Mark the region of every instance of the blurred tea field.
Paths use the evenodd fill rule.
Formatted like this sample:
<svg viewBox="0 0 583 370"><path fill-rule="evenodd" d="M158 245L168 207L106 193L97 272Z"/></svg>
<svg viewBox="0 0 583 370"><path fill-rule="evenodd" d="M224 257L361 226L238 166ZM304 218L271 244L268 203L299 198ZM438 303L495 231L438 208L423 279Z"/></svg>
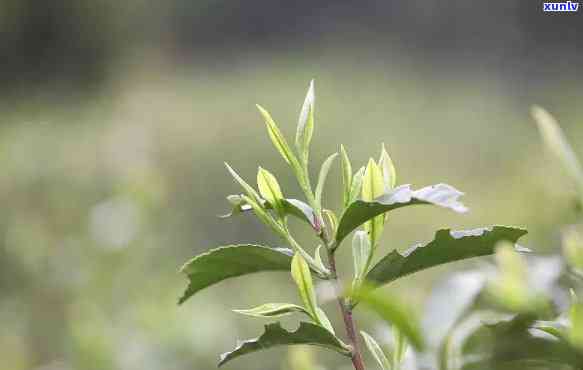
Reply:
<svg viewBox="0 0 583 370"><path fill-rule="evenodd" d="M466 193L464 200L472 212L460 216L440 209L420 208L397 211L387 227L382 246L386 251L429 240L437 227L471 228L496 223L524 226L530 230L524 244L540 253L555 250L560 225L571 220L570 184L544 150L528 111L532 103L543 105L559 119L579 154L583 155L583 87L567 73L550 79L511 75L495 68L463 68L430 64L403 55L353 47L347 50L333 47L273 53L239 53L237 59L180 63L157 54L141 54L121 60L113 69L105 85L91 92L71 91L66 85L27 90L25 94L9 97L0 103L0 197L3 210L0 215L0 368L10 370L39 369L135 370L214 369L218 354L234 347L237 338L255 337L262 331L263 320L236 316L230 309L251 307L266 302L298 302L289 275L277 273L227 281L179 306L176 302L187 282L177 271L187 259L207 249L239 241L279 244L254 218L242 216L225 220L215 217L229 210L225 196L240 191L222 165L225 160L252 183L259 164L277 174L286 196L300 197L300 191L282 159L271 145L255 104L267 107L286 134L292 137L309 79L316 79L316 125L312 171L314 177L322 160L344 143L356 164L364 165L369 156L378 157L383 141L397 166L398 182L422 186L440 182L450 183ZM446 272L475 262L425 272L388 287L422 314L421 305L433 283ZM284 348L236 360L228 369L290 369ZM328 183L336 198L324 200L329 208L338 209L340 197L340 172L335 166ZM293 229L309 251L318 244L299 223ZM318 350L319 361L341 368L341 359ZM350 274L349 247L339 251L344 274ZM332 319L338 320L337 306L328 304ZM372 332L374 318L361 316ZM286 324L294 328L295 319L286 319Z"/></svg>

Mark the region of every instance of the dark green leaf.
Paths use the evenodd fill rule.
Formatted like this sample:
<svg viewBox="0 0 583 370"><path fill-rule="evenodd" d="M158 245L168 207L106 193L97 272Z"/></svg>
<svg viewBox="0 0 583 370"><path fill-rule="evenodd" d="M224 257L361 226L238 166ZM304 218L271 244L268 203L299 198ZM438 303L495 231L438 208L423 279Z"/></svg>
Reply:
<svg viewBox="0 0 583 370"><path fill-rule="evenodd" d="M457 212L463 213L468 209L457 199L464 194L449 185L445 184L438 184L413 191L409 185L402 185L397 187L390 192L371 201L357 200L351 203L340 218L338 229L336 235L336 239L338 244L351 232L367 221L379 215L402 207L420 204L431 204L451 209Z"/></svg>
<svg viewBox="0 0 583 370"><path fill-rule="evenodd" d="M329 331L317 325L305 322L301 322L299 328L295 331L288 331L281 327L281 323L274 323L266 325L264 333L258 338L242 341L234 350L221 355L219 365L220 366L238 357L258 351L272 348L277 346L290 345L312 345L322 347L336 351L344 355L348 356L349 352L346 345L343 343Z"/></svg>
<svg viewBox="0 0 583 370"><path fill-rule="evenodd" d="M494 254L496 244L500 241L508 241L514 243L528 232L524 229L504 226L493 226L493 227L459 231L444 229L437 231L434 240L423 246L415 246L402 254L397 251L392 251L374 266L368 274L366 278L369 284L378 285L385 284L412 273L439 265L464 259Z"/></svg>
<svg viewBox="0 0 583 370"><path fill-rule="evenodd" d="M568 367L574 369L581 369L583 365L583 357L575 351L566 343L550 335L541 335L531 329L535 323L532 316L517 315L510 320L487 324L474 332L466 341L462 349L464 370L499 370L522 369L564 369Z"/></svg>
<svg viewBox="0 0 583 370"><path fill-rule="evenodd" d="M184 265L181 270L182 273L186 274L189 280L189 284L179 302L181 304L193 295L203 289L226 279L262 271L290 271L293 253L290 249L276 248L271 248L258 245L245 244L243 245L232 245L220 247L199 255L195 257Z"/></svg>

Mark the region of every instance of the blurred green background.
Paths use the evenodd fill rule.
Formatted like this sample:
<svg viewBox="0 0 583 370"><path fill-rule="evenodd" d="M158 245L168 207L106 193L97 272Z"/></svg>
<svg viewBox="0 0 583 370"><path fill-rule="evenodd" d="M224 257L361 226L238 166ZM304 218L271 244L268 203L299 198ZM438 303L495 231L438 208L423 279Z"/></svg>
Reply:
<svg viewBox="0 0 583 370"><path fill-rule="evenodd" d="M225 160L252 182L258 164L276 173L287 196L300 197L300 192L284 163L270 143L254 103L267 107L287 135L292 136L309 79L316 78L316 129L312 169L315 174L321 161L343 142L357 166L378 155L383 141L397 165L399 182L422 186L444 181L465 191L470 214L459 216L440 209L421 208L396 212L385 232L383 249L402 249L431 238L435 229L445 227L465 228L499 223L525 226L531 231L524 244L540 253L556 249L559 226L572 219L569 185L558 168L545 154L527 110L534 102L555 113L579 154L583 155L583 85L577 69L583 61L581 14L543 15L540 2L508 1L501 3L456 1L324 1L320 2L172 0L165 2L130 1L2 0L0 4L0 201L0 368L5 370L214 369L218 354L234 347L236 339L256 336L262 330L262 321L238 316L229 310L274 301L298 301L290 278L284 274L259 275L228 281L201 293L181 307L175 304L187 281L176 271L189 258L209 248L238 241L280 244L252 216L223 220L214 217L229 210L223 196L240 191L222 165ZM432 284L446 273L473 262L434 269L389 287L418 312ZM228 369L305 369L299 360L289 362L286 348L249 356L228 365ZM338 168L330 177L327 207L337 210L340 202ZM317 350L318 361L336 370L346 366L344 359ZM310 251L317 243L300 224L295 227L300 239ZM350 274L350 247L340 251L344 275ZM356 312L366 329L376 330L373 317ZM328 304L328 313L337 321L337 306ZM285 320L293 328L295 319Z"/></svg>

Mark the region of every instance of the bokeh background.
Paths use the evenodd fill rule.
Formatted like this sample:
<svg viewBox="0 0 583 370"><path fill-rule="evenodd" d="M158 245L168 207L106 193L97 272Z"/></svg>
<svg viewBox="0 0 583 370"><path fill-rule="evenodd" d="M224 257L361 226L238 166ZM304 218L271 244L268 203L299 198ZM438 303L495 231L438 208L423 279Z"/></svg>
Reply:
<svg viewBox="0 0 583 370"><path fill-rule="evenodd" d="M396 212L383 237L385 251L432 239L434 229L445 227L465 228L499 223L525 226L531 231L523 243L542 254L556 249L559 227L572 219L569 183L543 150L528 111L531 104L541 104L557 116L579 154L583 154L583 89L580 68L583 64L583 19L581 14L542 14L540 1L508 0L504 2L416 0L410 1L281 1L171 0L163 2L133 1L1 0L0 5L0 279L0 370L150 370L213 369L219 353L233 348L236 338L254 337L262 331L262 320L235 316L230 310L275 301L298 302L290 277L284 274L257 275L229 281L203 292L179 308L176 302L187 282L177 271L185 260L209 248L238 241L280 244L252 216L223 220L214 217L229 210L223 196L240 191L222 166L225 160L252 182L258 164L275 172L289 197L301 195L284 163L272 147L254 103L268 107L286 134L292 136L309 79L315 78L317 99L313 173L325 156L345 143L356 165L378 155L384 141L398 168L399 182L421 186L444 181L465 191L471 213L461 216L440 209L420 208ZM248 356L226 366L230 369L303 369L304 356L314 355L328 369L341 369L345 362L323 351L290 353L284 348ZM445 274L476 262L434 269L387 287L420 314L432 285ZM329 180L328 208L339 209L339 174L337 167ZM294 227L300 239L310 251L316 243L301 225ZM350 248L339 251L344 274L350 274ZM365 329L378 330L373 317L357 313ZM336 306L325 306L333 319L338 319Z"/></svg>

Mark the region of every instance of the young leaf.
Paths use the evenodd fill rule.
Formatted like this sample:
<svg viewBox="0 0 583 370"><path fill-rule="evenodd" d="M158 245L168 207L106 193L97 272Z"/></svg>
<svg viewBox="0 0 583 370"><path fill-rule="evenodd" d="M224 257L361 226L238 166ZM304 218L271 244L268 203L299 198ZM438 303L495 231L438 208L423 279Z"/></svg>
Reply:
<svg viewBox="0 0 583 370"><path fill-rule="evenodd" d="M334 153L328 157L322 165L319 175L319 177L315 193L316 204L321 208L322 195L327 176L332 164L336 157L337 157L338 153Z"/></svg>
<svg viewBox="0 0 583 370"><path fill-rule="evenodd" d="M379 166L381 169L383 177L383 181L385 186L385 192L388 192L394 188L396 184L396 170L392 160L388 154L385 147L383 142L382 147L381 155L379 161Z"/></svg>
<svg viewBox="0 0 583 370"><path fill-rule="evenodd" d="M326 271L324 272L329 273L329 270L324 264L321 257L321 251L322 245L318 245L315 252L315 257L314 259L318 267L321 271Z"/></svg>
<svg viewBox="0 0 583 370"><path fill-rule="evenodd" d="M365 170L365 167L363 166L355 173L352 180L351 185L349 200L349 205L356 200L361 192L362 188L363 178Z"/></svg>
<svg viewBox="0 0 583 370"><path fill-rule="evenodd" d="M412 315L411 309L403 305L393 297L381 294L372 290L367 287L363 287L357 291L353 292L352 297L354 297L366 307L379 315L384 320L396 327L407 339L415 349L422 350L424 346L423 340L416 317Z"/></svg>
<svg viewBox="0 0 583 370"><path fill-rule="evenodd" d="M237 310L233 310L234 312L249 316L264 318L267 317L280 317L288 315L296 312L303 313L307 314L309 317L309 313L302 307L294 304L284 303L268 303L249 309Z"/></svg>
<svg viewBox="0 0 583 370"><path fill-rule="evenodd" d="M280 323L269 324L265 326L265 331L260 337L243 341L234 350L221 355L219 365L220 366L238 357L258 351L284 345L311 345L326 348L337 352L346 356L350 356L350 351L347 345L341 341L329 331L317 325L305 322L301 322L299 328L295 331L288 331L281 327Z"/></svg>
<svg viewBox="0 0 583 370"><path fill-rule="evenodd" d="M363 278L366 273L367 268L371 254L371 247L369 239L364 231L356 231L353 237L352 243L352 247L354 266L354 272L355 276L354 280L357 284Z"/></svg>
<svg viewBox="0 0 583 370"><path fill-rule="evenodd" d="M276 210L281 214L279 215L284 215L285 211L283 203L283 195L280 188L276 178L268 171L260 167L259 168L257 176L257 181L260 195L271 204L273 205Z"/></svg>
<svg viewBox="0 0 583 370"><path fill-rule="evenodd" d="M265 123L267 127L268 133L274 145L279 152L287 163L293 166L297 165L297 159L293 153L286 140L269 113L269 112L259 105L257 107L264 119Z"/></svg>
<svg viewBox="0 0 583 370"><path fill-rule="evenodd" d="M265 224L270 227L273 231L279 235L284 236L285 232L280 225L276 223L274 219L266 212L263 204L264 202L256 191L246 182L226 163L224 164L233 177L244 189L247 192L248 196L240 195L244 202L250 206L253 210L256 216Z"/></svg>
<svg viewBox="0 0 583 370"><path fill-rule="evenodd" d="M558 158L567 172L575 182L583 197L583 169L576 156L574 151L565 137L563 132L556 120L549 112L542 108L537 106L532 106L531 113L538 125L539 130L544 141L549 150Z"/></svg>
<svg viewBox="0 0 583 370"><path fill-rule="evenodd" d="M362 197L363 201L370 202L384 194L384 189L383 174L379 167L372 158L369 161L364 174L362 189ZM373 217L371 220L364 223L364 228L367 232L371 241L371 248L374 250L382 232L384 225L384 217L381 216L377 217Z"/></svg>
<svg viewBox="0 0 583 370"><path fill-rule="evenodd" d="M316 314L317 304L316 297L312 279L310 269L307 263L302 256L296 253L293 258L291 264L291 274L297 286L301 298L307 310L316 321L317 319L317 312Z"/></svg>
<svg viewBox="0 0 583 370"><path fill-rule="evenodd" d="M381 368L383 370L392 370L392 367L391 363L379 345L374 338L365 332L361 330L361 334L368 349L371 353Z"/></svg>
<svg viewBox="0 0 583 370"><path fill-rule="evenodd" d="M364 223L377 216L395 209L413 205L426 204L436 205L441 207L448 208L460 213L466 212L467 208L457 199L464 194L452 187L446 184L438 184L413 191L409 185L402 185L397 187L390 192L372 201L360 200L353 201L340 217L338 229L336 235L337 245L351 232Z"/></svg>
<svg viewBox="0 0 583 370"><path fill-rule="evenodd" d="M293 253L290 249L272 248L264 246L248 244L232 245L216 248L195 257L189 261L179 270L188 277L189 283L187 288L179 302L181 304L196 293L212 285L227 279L257 272L268 271L289 271L291 265Z"/></svg>
<svg viewBox="0 0 583 370"><path fill-rule="evenodd" d="M350 194L351 196L352 178L352 168L350 160L346 151L343 145L340 146L341 160L342 171L343 193L343 203L344 207L348 206L351 200Z"/></svg>
<svg viewBox="0 0 583 370"><path fill-rule="evenodd" d="M285 198L280 201L283 203L284 214L293 216L308 223L312 228L316 228L317 224L315 218L314 210L306 203L296 199L289 198ZM233 206L232 211L228 214L220 216L218 217L225 218L230 217L242 213L250 211L253 209L250 204L246 202L242 195L229 195L227 198ZM275 208L270 203L263 199L261 199L262 206L267 210Z"/></svg>
<svg viewBox="0 0 583 370"><path fill-rule="evenodd" d="M252 199L244 195L242 197L245 202L250 205L256 217L266 225L272 229L274 233L278 234L280 236L285 239L287 233L283 227L275 221L271 215L267 212L263 206L256 202Z"/></svg>
<svg viewBox="0 0 583 370"><path fill-rule="evenodd" d="M328 221L329 227L330 225L330 229L334 234L335 232L337 227L338 221L336 216L333 211L328 209L324 209L323 212L326 217Z"/></svg>
<svg viewBox="0 0 583 370"><path fill-rule="evenodd" d="M333 327L329 319L326 314L322 309L318 307L316 311L317 318L317 322L323 327L329 331L333 334L335 334L334 328Z"/></svg>
<svg viewBox="0 0 583 370"><path fill-rule="evenodd" d="M314 104L315 100L314 85L314 79L310 83L309 88L302 107L299 118L298 123L295 142L296 147L299 153L301 153L304 162L307 163L309 155L309 148L314 128Z"/></svg>
<svg viewBox="0 0 583 370"><path fill-rule="evenodd" d="M235 172L229 164L225 162L225 165L228 170L234 179L241 185L248 195L254 201L260 205L262 205L262 201L261 198L257 192Z"/></svg>
<svg viewBox="0 0 583 370"><path fill-rule="evenodd" d="M252 207L246 203L242 196L238 194L233 194L226 197L228 201L232 206L231 212L227 214L221 215L217 217L224 218L228 218L232 216L252 210Z"/></svg>
<svg viewBox="0 0 583 370"><path fill-rule="evenodd" d="M490 255L494 253L497 243L504 240L514 243L528 232L524 229L504 226L493 226L493 227L456 231L448 229L444 229L437 231L433 240L425 245L415 246L403 253L394 250L375 265L366 276L366 281L373 286L378 286L389 283L404 276L442 264L475 257Z"/></svg>

